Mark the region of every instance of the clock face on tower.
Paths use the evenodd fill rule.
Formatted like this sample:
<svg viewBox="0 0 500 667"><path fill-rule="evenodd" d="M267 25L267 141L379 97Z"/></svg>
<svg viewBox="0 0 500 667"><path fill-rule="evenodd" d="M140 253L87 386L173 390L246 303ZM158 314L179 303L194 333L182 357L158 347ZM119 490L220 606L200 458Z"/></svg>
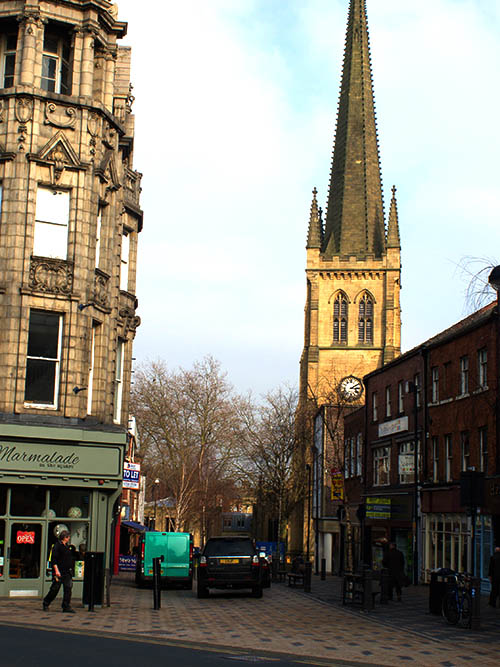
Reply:
<svg viewBox="0 0 500 667"><path fill-rule="evenodd" d="M357 399L361 396L363 392L363 388L362 381L354 376L347 376L340 381L339 386L339 392L342 398L347 401L353 401Z"/></svg>

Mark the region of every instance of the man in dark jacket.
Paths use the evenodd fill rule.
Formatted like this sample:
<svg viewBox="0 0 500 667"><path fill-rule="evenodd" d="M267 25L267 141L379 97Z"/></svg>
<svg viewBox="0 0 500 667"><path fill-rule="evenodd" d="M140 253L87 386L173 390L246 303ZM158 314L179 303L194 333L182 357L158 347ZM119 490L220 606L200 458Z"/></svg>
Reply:
<svg viewBox="0 0 500 667"><path fill-rule="evenodd" d="M496 601L497 597L500 597L500 546L496 546L493 554L490 559L488 575L491 583L491 591L489 601L489 605L496 608Z"/></svg>
<svg viewBox="0 0 500 667"><path fill-rule="evenodd" d="M387 568L389 573L389 584L388 599L393 600L393 589L396 588L397 599L400 603L402 600L402 586L404 582L405 573L404 572L405 563L403 553L398 550L395 543L391 542L389 545L389 549L385 552L382 563L383 567Z"/></svg>
<svg viewBox="0 0 500 667"><path fill-rule="evenodd" d="M75 613L70 604L73 583L72 579L74 560L69 546L70 532L63 530L59 536L59 541L54 544L50 560L52 568L52 584L47 594L43 600L43 610L47 611L51 602L57 595L62 584L63 590L62 611L68 613Z"/></svg>

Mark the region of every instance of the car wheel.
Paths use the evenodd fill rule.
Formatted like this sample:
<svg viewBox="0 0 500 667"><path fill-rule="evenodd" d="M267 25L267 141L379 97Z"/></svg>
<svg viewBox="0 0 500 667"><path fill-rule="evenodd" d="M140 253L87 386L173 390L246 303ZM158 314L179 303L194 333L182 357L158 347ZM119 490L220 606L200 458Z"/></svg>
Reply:
<svg viewBox="0 0 500 667"><path fill-rule="evenodd" d="M209 592L207 587L200 585L198 585L197 590L197 596L200 600L202 598L206 598L209 596Z"/></svg>
<svg viewBox="0 0 500 667"><path fill-rule="evenodd" d="M259 586L254 586L252 589L252 593L253 597L258 598L262 598L263 594L263 590L261 585L257 585Z"/></svg>

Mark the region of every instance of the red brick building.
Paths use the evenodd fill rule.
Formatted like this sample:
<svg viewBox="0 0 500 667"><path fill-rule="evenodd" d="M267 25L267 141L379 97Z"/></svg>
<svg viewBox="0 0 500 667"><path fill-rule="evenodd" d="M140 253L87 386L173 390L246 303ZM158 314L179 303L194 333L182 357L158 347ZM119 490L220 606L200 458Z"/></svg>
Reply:
<svg viewBox="0 0 500 667"><path fill-rule="evenodd" d="M494 302L376 371L365 376L364 438L359 439L360 421L356 413L345 418L345 441L346 471L351 472L350 457L360 455L352 452L352 442L360 443L362 450L362 490L357 498L350 474L346 474L346 490L351 484L352 492L346 496L356 507L364 502L366 516L358 550L363 552L364 561L376 566L381 556L380 539L386 537L396 542L405 555L409 575L413 574L414 554L418 557L415 570L420 580L428 580L430 570L441 566L468 572L472 567L487 585L487 565L495 544L500 544L500 471L496 424L498 415L497 379L498 375L499 316ZM471 469L484 474L484 497L476 517L474 558L472 551L472 521L470 509L460 504L460 474ZM415 462L416 458L418 475L415 481Z"/></svg>

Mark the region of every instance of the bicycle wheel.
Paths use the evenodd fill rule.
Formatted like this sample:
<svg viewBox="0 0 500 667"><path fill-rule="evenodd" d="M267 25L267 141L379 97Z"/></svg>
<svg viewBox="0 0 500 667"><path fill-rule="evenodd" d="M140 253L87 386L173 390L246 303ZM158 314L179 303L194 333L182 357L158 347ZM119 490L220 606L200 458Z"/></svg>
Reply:
<svg viewBox="0 0 500 667"><path fill-rule="evenodd" d="M460 613L458 603L457 595L455 591L451 591L443 598L443 604L442 611L443 615L450 624L455 625L457 624L460 618Z"/></svg>
<svg viewBox="0 0 500 667"><path fill-rule="evenodd" d="M472 599L470 594L467 590L463 595L462 599L461 610L461 622L465 625L470 626L472 610Z"/></svg>

